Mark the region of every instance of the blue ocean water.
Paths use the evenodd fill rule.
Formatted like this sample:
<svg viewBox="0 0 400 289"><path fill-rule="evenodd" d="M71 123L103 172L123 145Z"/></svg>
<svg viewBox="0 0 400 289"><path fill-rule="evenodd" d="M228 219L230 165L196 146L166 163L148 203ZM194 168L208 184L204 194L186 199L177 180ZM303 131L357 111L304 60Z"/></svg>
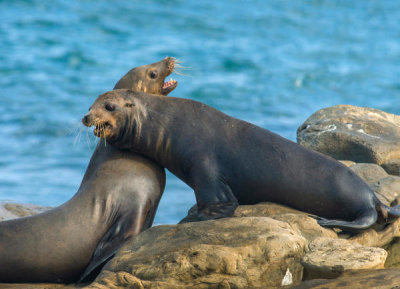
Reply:
<svg viewBox="0 0 400 289"><path fill-rule="evenodd" d="M345 1L312 0L196 1L171 0L157 1L79 1L57 0L49 1L33 0L17 1L5 0L0 2L0 120L2 139L0 146L0 199L56 206L68 200L77 190L97 141L88 130L81 125L80 120L96 97L103 92L112 89L117 80L133 67L157 61L167 56L173 56L185 62L187 76L173 75L180 85L171 95L199 100L234 116L251 122L294 140L297 127L311 114L321 108L338 104L349 104L373 107L400 115L400 2L388 0ZM172 175L167 175L167 186L155 219L156 224L178 222L195 201L192 190Z"/></svg>

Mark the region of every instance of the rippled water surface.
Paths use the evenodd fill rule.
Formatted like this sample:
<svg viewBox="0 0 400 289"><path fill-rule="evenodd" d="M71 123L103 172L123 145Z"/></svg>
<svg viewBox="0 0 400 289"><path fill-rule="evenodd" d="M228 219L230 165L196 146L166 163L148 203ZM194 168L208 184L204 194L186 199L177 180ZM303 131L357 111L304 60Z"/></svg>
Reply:
<svg viewBox="0 0 400 289"><path fill-rule="evenodd" d="M185 62L188 76L172 75L180 84L171 95L199 100L234 116L251 122L294 140L297 127L311 114L321 108L343 103L377 108L400 115L400 1L394 1L193 1L69 1L65 0L43 1L0 1L0 120L2 140L0 146L0 199L56 206L66 201L77 191L96 142L91 132L83 129L80 120L97 95L112 88L118 79L133 67L157 61L166 56L174 56ZM177 223L195 201L192 190L169 173L167 186L156 217L155 223Z"/></svg>

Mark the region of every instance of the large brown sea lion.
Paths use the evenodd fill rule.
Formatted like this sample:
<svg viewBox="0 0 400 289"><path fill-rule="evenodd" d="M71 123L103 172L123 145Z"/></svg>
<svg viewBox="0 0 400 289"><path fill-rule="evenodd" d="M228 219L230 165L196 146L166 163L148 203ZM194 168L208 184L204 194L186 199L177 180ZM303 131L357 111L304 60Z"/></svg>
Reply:
<svg viewBox="0 0 400 289"><path fill-rule="evenodd" d="M60 206L46 212L33 216L0 222L0 282L61 282L66 283L75 282L86 277L109 258L131 237L150 227L153 221L157 207L165 186L165 170L145 157L129 151L120 150L109 145L105 146L100 141L90 161L78 192L67 202ZM174 58L167 58L159 62L138 67L130 71L117 83L116 88L126 87L132 89L145 90L149 92L167 94L177 86L176 80L164 84L164 79L174 70Z"/></svg>
<svg viewBox="0 0 400 289"><path fill-rule="evenodd" d="M233 118L209 106L192 100L158 96L126 90L116 90L99 96L83 119L83 123L88 126L96 124L95 134L104 138L111 144L119 148L129 149L147 156L166 168L194 189L200 218L207 219L231 216L238 204L252 204L264 201L280 203L321 217L318 222L323 226L335 227L354 232L368 228L378 220L389 221L400 216L398 211L381 203L366 183L351 170L332 158L305 148L276 134L241 120Z"/></svg>

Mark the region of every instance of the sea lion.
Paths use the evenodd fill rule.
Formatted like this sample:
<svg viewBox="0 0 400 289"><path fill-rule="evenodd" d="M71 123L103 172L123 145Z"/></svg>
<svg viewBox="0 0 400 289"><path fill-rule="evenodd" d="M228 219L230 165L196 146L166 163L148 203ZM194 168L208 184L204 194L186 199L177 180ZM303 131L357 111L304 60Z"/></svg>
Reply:
<svg viewBox="0 0 400 289"><path fill-rule="evenodd" d="M336 227L346 231L357 232L370 227L379 219L386 222L391 221L400 216L400 212L381 203L367 184L351 170L337 161L320 153L305 148L272 132L249 123L229 116L211 107L196 101L171 97L167 98L128 90L115 90L99 96L82 120L84 125L89 126L96 124L95 134L101 136L114 146L123 149L129 149L147 156L169 170L195 190L199 217L204 220L231 216L238 204L252 204L265 201L280 203L319 216L319 224L328 227Z"/></svg>
<svg viewBox="0 0 400 289"><path fill-rule="evenodd" d="M47 282L68 283L75 282L80 278L91 260L91 269L86 275L113 255L118 248L131 236L139 234L142 230L151 226L159 200L163 192L165 175L163 170L152 162L136 154L122 152L112 147L106 152L95 151L78 192L68 201L62 205L46 212L33 216L0 222L0 282ZM131 175L131 171L140 171L140 178ZM119 175L117 179L108 177L109 171L114 175Z"/></svg>
<svg viewBox="0 0 400 289"><path fill-rule="evenodd" d="M46 212L33 216L0 222L0 282L56 282L69 283L84 279L108 259L131 237L150 227L153 221L157 207L165 186L165 170L147 158L126 150L120 150L111 146L105 146L99 142L86 171L78 192L68 201L62 205ZM125 87L138 90L139 79L141 89L151 92L167 94L177 86L176 80L164 84L164 79L173 72L175 60L171 57L158 62L138 67L130 71L117 83L116 87ZM155 70L158 77L153 77Z"/></svg>

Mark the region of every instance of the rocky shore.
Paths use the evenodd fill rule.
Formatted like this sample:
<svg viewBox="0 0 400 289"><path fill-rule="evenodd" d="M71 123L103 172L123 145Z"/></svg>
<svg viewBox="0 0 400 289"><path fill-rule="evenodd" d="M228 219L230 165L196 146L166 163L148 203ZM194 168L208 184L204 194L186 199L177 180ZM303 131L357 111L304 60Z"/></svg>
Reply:
<svg viewBox="0 0 400 289"><path fill-rule="evenodd" d="M80 286L48 284L0 284L0 288L86 288L90 289L123 288L172 288L213 288L218 289L243 288L393 288L400 283L400 238L399 220L385 227L377 225L361 234L351 236L338 230L326 229L318 225L315 219L306 213L273 203L263 203L250 206L238 206L233 218L196 222L194 206L178 225L164 225L151 228L134 238L109 261L94 282ZM297 130L297 142L306 147L322 152L340 160L363 178L373 189L381 201L388 205L398 205L400 196L400 116L373 109L342 105L319 110L305 121ZM0 218L10 218L38 213L43 209L3 203L0 207Z"/></svg>

